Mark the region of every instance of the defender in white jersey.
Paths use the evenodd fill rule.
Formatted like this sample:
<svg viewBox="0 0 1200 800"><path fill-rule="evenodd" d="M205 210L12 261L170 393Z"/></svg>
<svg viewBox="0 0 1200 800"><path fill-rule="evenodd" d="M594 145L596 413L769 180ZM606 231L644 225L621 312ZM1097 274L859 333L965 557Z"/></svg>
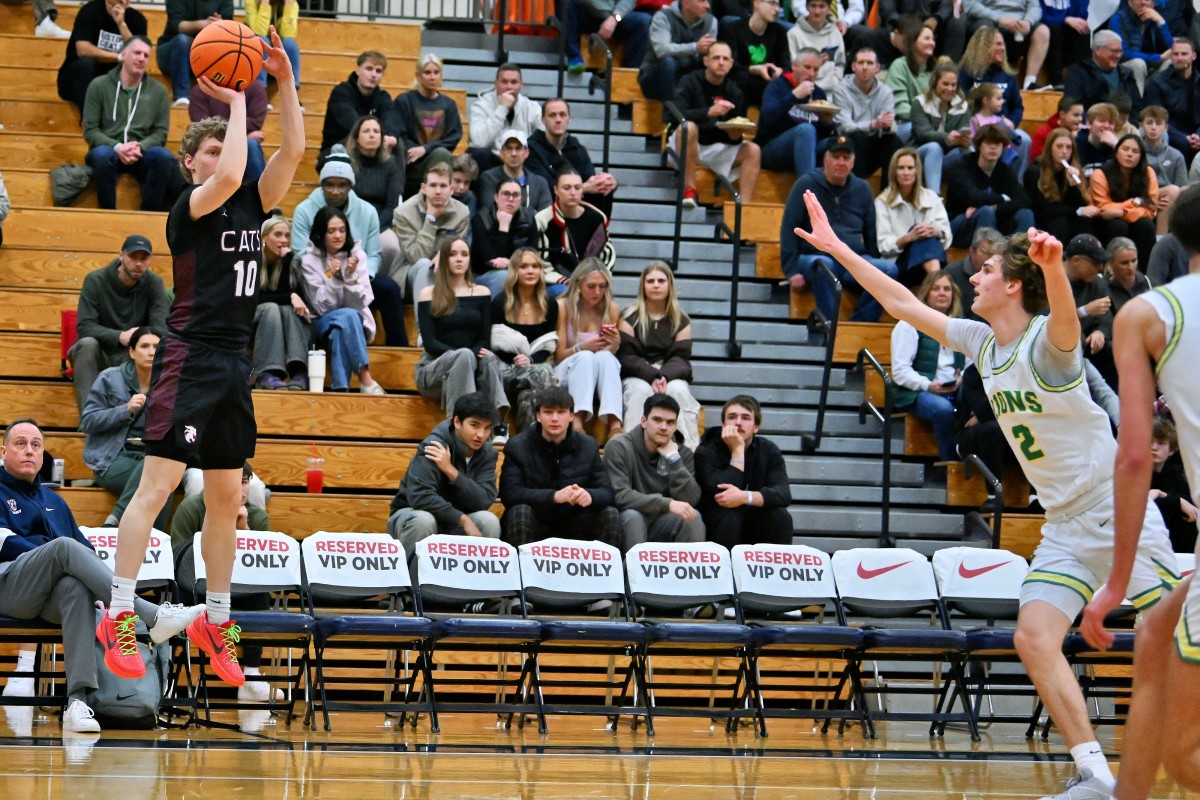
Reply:
<svg viewBox="0 0 1200 800"><path fill-rule="evenodd" d="M1080 324L1062 260L1062 244L1047 233L1035 231L1010 237L999 255L991 257L970 280L976 291L971 310L989 324L950 319L917 300L907 289L869 264L838 239L815 195L806 192L805 201L814 230L794 232L841 263L892 315L976 360L997 417L1047 512L1048 520L1022 593L1015 642L1023 663L1044 704L1069 747L1080 774L1054 800L1104 800L1115 782L1092 728L1080 687L1062 652L1062 641L1077 614L1107 578L1111 563L1112 459L1115 448L1106 416L1090 399L1083 377ZM1178 578L1167 533L1160 519L1147 530L1130 585L1140 608L1151 607ZM1037 316L1049 304L1049 316Z"/></svg>
<svg viewBox="0 0 1200 800"><path fill-rule="evenodd" d="M1114 637L1103 626L1104 617L1119 601L1130 577L1142 529L1143 499L1148 495L1152 473L1151 450L1155 378L1174 416L1186 473L1194 494L1200 486L1200 374L1190 359L1200 348L1200 187L1194 185L1180 195L1170 217L1170 230L1190 253L1190 274L1128 302L1117 317L1114 330L1114 355L1121 378L1122 421L1115 467L1117 477L1114 558L1108 585L1088 605L1081 628L1090 643L1105 649ZM1150 613L1138 628L1135 649L1133 693L1118 784L1112 796L1121 800L1143 800L1149 796L1161 764L1175 781L1191 790L1200 790L1200 721L1195 713L1200 704L1200 585L1190 577L1185 590L1177 591Z"/></svg>

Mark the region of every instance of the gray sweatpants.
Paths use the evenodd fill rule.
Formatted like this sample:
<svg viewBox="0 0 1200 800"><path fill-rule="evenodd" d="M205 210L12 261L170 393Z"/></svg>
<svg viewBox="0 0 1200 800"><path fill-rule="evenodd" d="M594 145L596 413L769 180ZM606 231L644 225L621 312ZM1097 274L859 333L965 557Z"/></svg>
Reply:
<svg viewBox="0 0 1200 800"><path fill-rule="evenodd" d="M481 359L469 349L462 348L445 352L435 358L427 352L423 353L415 371L415 382L419 393L428 398L438 400L447 414L451 415L458 398L473 392L483 392L498 410L507 409L510 404L505 392L500 370L501 363L494 353L489 353Z"/></svg>
<svg viewBox="0 0 1200 800"><path fill-rule="evenodd" d="M112 573L88 547L72 539L60 538L21 555L12 562L0 564L0 613L18 619L41 619L61 626L68 697L82 699L87 690L97 688L96 626L95 601L110 602ZM153 625L159 607L140 598L135 601L135 611L148 626Z"/></svg>

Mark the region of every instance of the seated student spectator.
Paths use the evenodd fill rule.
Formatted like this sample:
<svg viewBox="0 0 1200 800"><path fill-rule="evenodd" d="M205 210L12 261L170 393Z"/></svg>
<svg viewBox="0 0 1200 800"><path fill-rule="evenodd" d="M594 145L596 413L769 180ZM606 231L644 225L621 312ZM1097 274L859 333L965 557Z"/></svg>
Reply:
<svg viewBox="0 0 1200 800"><path fill-rule="evenodd" d="M552 359L557 346L557 325L559 304L548 296L543 278L545 266L534 247L521 247L514 250L508 262L507 277L503 287L493 298L491 309L491 349L501 361L501 375L506 393L515 411L515 432L523 431L534 423L536 394L555 383Z"/></svg>
<svg viewBox="0 0 1200 800"><path fill-rule="evenodd" d="M397 207L393 216L393 227L399 240L400 254L388 269L390 278L405 288L405 295L415 300L420 291L430 283L434 257L437 253L441 238L447 236L466 239L470 229L469 211L465 205L451 197L450 167L443 163L435 163L428 171L422 183L420 192L406 200Z"/></svg>
<svg viewBox="0 0 1200 800"><path fill-rule="evenodd" d="M473 183L479 176L479 168L475 161L469 154L464 153L454 156L450 162L451 172L451 197L466 206L472 219L476 214L478 206L475 194L472 187ZM468 239L471 232L468 228Z"/></svg>
<svg viewBox="0 0 1200 800"><path fill-rule="evenodd" d="M247 147L247 157L245 175L246 182L256 182L265 168L266 162L262 147L265 136L263 129L268 108L266 88L264 84L252 82L243 91L246 107ZM190 99L188 111L189 118L193 123L212 116L228 120L231 107L202 91Z"/></svg>
<svg viewBox="0 0 1200 800"><path fill-rule="evenodd" d="M521 186L516 180L506 179L500 183L494 195L494 204L483 208L472 220L471 254L473 281L489 289L493 296L500 294L509 277L510 256L519 248L535 249L540 235L533 212L521 204Z"/></svg>
<svg viewBox="0 0 1200 800"><path fill-rule="evenodd" d="M866 8L864 0L831 0L829 14L838 30L844 37L850 28L863 22L866 16ZM807 10L805 0L790 0L793 13L798 20Z"/></svg>
<svg viewBox="0 0 1200 800"><path fill-rule="evenodd" d="M936 45L935 35L929 27L921 26L905 36L905 55L894 60L887 69L886 84L892 90L897 134L905 145L913 141L912 107L920 96L928 90L932 76L932 69L935 64L934 53Z"/></svg>
<svg viewBox="0 0 1200 800"><path fill-rule="evenodd" d="M1174 39L1165 19L1155 8L1154 0L1124 0L1108 21L1108 29L1117 34L1121 41L1123 54L1121 65L1130 70L1140 92L1144 92L1147 76L1155 72L1169 54Z"/></svg>
<svg viewBox="0 0 1200 800"><path fill-rule="evenodd" d="M1136 124L1137 118L1133 116L1132 101L1128 94L1122 91L1116 91L1109 97L1109 101L1117 112L1117 120L1115 124L1114 132L1118 138L1128 134L1140 134Z"/></svg>
<svg viewBox="0 0 1200 800"><path fill-rule="evenodd" d="M549 207L553 202L549 184L545 178L526 170L525 165L530 153L527 134L519 130L509 129L501 135L500 164L482 172L476 189L477 207L488 208L494 206L496 188L503 181L512 180L517 182L522 192L521 205L535 213Z"/></svg>
<svg viewBox="0 0 1200 800"><path fill-rule="evenodd" d="M712 0L710 4L713 15L718 19L718 27L723 25L730 24L736 20L748 20L752 13L752 0ZM663 5L669 5L672 0L653 0L653 2L659 2ZM647 5L644 0L642 5ZM781 3L781 11L783 6Z"/></svg>
<svg viewBox="0 0 1200 800"><path fill-rule="evenodd" d="M245 16L244 23L257 35L269 44L269 30L273 25L280 39L288 60L291 64L295 88L300 89L301 60L297 37L299 13L299 3L295 0L245 0ZM265 89L268 79L268 74L264 69L259 76L259 80Z"/></svg>
<svg viewBox="0 0 1200 800"><path fill-rule="evenodd" d="M1106 249L1109 257L1105 267L1105 278L1109 297L1112 303L1111 313L1114 319L1126 302L1138 295L1150 290L1152 286L1148 276L1138 271L1138 252L1132 240L1125 237L1114 237L1109 243Z"/></svg>
<svg viewBox="0 0 1200 800"><path fill-rule="evenodd" d="M88 85L96 78L109 72L118 66L119 53L126 41L134 35L146 37L148 32L146 19L140 11L130 6L129 0L88 0L77 12L63 62L58 71L57 88L59 97L71 103L82 113Z"/></svg>
<svg viewBox="0 0 1200 800"><path fill-rule="evenodd" d="M1170 51L1171 68L1157 71L1147 82L1144 100L1146 104L1165 107L1169 112L1168 135L1170 145L1183 153L1191 164L1200 146L1200 104L1196 103L1197 91L1194 65L1196 58L1195 43L1189 39L1181 36L1175 38Z"/></svg>
<svg viewBox="0 0 1200 800"><path fill-rule="evenodd" d="M701 66L701 59L716 40L717 32L717 18L708 13L708 0L677 0L655 12L650 25L649 44L638 73L638 82L646 98L666 102L675 99L678 79Z"/></svg>
<svg viewBox="0 0 1200 800"><path fill-rule="evenodd" d="M543 104L543 129L534 131L528 138L529 157L525 164L526 170L543 178L552 185L561 168L569 164L577 170L584 182L584 200L599 208L605 215L610 215L617 182L611 173L597 171L588 152L581 142L568 131L571 121L569 105L565 99L553 98Z"/></svg>
<svg viewBox="0 0 1200 800"><path fill-rule="evenodd" d="M978 156L960 161L946 172L946 206L951 222L953 247L963 247L971 240L974 230L981 226L994 228L1009 234L1024 231L1034 225L1034 218L1022 185L1009 167L1000 162L1002 152L1011 140L1007 129L997 125L985 125L973 139Z"/></svg>
<svg viewBox="0 0 1200 800"><path fill-rule="evenodd" d="M931 424L942 461L960 461L956 449L956 400L960 384L960 376L965 362L962 354L919 331L906 321L899 321L892 331L891 340L893 395L893 409ZM915 293L916 297L931 308L952 318L961 317L962 301L956 284L948 273L940 270L928 274Z"/></svg>
<svg viewBox="0 0 1200 800"><path fill-rule="evenodd" d="M6 188L4 184L2 175L0 175L0 247L3 243L3 224L11 210L11 202Z"/></svg>
<svg viewBox="0 0 1200 800"><path fill-rule="evenodd" d="M401 123L389 93L379 87L388 64L386 56L376 50L367 50L358 56L355 69L346 80L334 87L327 102L317 166L319 171L334 146L343 144L357 121L364 116L375 116L380 122L383 133L383 147L390 151L396 147L401 131Z"/></svg>
<svg viewBox="0 0 1200 800"><path fill-rule="evenodd" d="M925 20L915 12L895 13L890 22L884 23L881 18L877 28L872 28L867 25L857 25L844 34L847 53L852 54L863 48L869 48L875 51L881 64L889 64L904 56L904 41L906 33L916 30L925 25ZM884 1L880 0L880 7L883 11ZM961 54L962 42L959 42L959 53ZM915 3L921 0L910 0Z"/></svg>
<svg viewBox="0 0 1200 800"><path fill-rule="evenodd" d="M676 144L679 152L685 152L683 207L694 208L698 205L695 174L697 162L738 184L739 193L744 202L752 202L760 170L761 154L758 145L745 140L743 130L721 130L720 123L746 115L747 107L741 91L728 76L732 61L729 44L717 41L704 56L704 70L685 75L678 82L675 103L686 122L679 126Z"/></svg>
<svg viewBox="0 0 1200 800"><path fill-rule="evenodd" d="M84 697L98 688L95 636L97 601L107 604L111 598L112 570L96 556L95 551L78 527L69 507L57 493L42 485L39 475L43 464L44 436L36 422L27 418L13 420L5 431L0 458L3 462L0 478L0 525L11 532L0 549L0 613L22 621L37 618L62 626L63 654L66 676L66 708L61 721L65 732L100 733L100 727ZM158 645L181 632L205 609L201 604L188 608L171 604L155 605L136 597L134 609L140 618L151 622L150 637ZM132 638L131 628L118 634Z"/></svg>
<svg viewBox="0 0 1200 800"><path fill-rule="evenodd" d="M691 319L679 307L673 274L666 262L654 261L642 270L637 300L623 312L619 327L621 342L616 356L621 365L625 428L630 431L643 416L643 403L653 394L667 394L677 403L678 429L688 447L698 446L700 404L691 393L689 383L692 379L692 338Z"/></svg>
<svg viewBox="0 0 1200 800"><path fill-rule="evenodd" d="M357 374L362 394L383 395L386 391L371 377L367 347L375 334L375 320L368 308L373 298L372 289L365 266L367 258L359 242L354 239L352 225L344 212L331 206L323 206L314 216L306 250L292 268L298 271L312 315L312 332L317 343L328 343L331 387L334 392L348 392L350 375Z"/></svg>
<svg viewBox="0 0 1200 800"><path fill-rule="evenodd" d="M853 75L844 76L833 93L833 103L839 107L835 120L840 138L846 137L853 142L857 155L854 162L854 175L864 179L869 177L878 169L885 168L894 153L902 144L896 130L893 95L890 88L876 77L880 68L874 50L861 49L855 53L852 67ZM886 187L886 172L881 177L881 187Z"/></svg>
<svg viewBox="0 0 1200 800"><path fill-rule="evenodd" d="M1111 300L1102 274L1109 255L1097 238L1089 234L1080 234L1071 239L1064 251L1065 266L1080 319L1084 357L1096 367L1111 387L1117 388L1117 374L1113 360Z"/></svg>
<svg viewBox="0 0 1200 800"><path fill-rule="evenodd" d="M152 245L146 237L135 234L127 237L115 259L85 276L77 307L77 339L67 355L73 369L73 378L78 410L83 412L91 387L102 369L126 363L132 334L142 326L150 327L160 337L166 334L166 319L170 304L161 277L152 271Z"/></svg>
<svg viewBox="0 0 1200 800"><path fill-rule="evenodd" d="M1089 108L1087 114L1087 125L1076 133L1076 147L1080 161L1084 169L1084 177L1090 180L1090 175L1112 157L1118 137L1115 132L1118 115L1116 107L1110 103L1099 103Z"/></svg>
<svg viewBox="0 0 1200 800"><path fill-rule="evenodd" d="M655 393L645 398L641 407L635 411L641 420L623 433L608 440L605 445L604 457L624 533L623 551L645 542L700 542L705 540L704 522L696 508L701 498L701 490L695 476L694 453L688 445L681 442L677 429L679 414L678 404L670 395Z"/></svg>
<svg viewBox="0 0 1200 800"><path fill-rule="evenodd" d="M756 399L747 395L736 395L725 403L721 412L721 424L708 427L695 453L696 477L701 489L699 508L709 539L729 548L742 544L792 544L794 535L793 524L788 509L791 499L790 487L782 453L776 444L758 434L762 421L761 407Z"/></svg>
<svg viewBox="0 0 1200 800"><path fill-rule="evenodd" d="M401 302L401 287L389 275L390 265L382 262L378 212L373 206L354 192L356 178L351 160L341 143L334 145L320 172L320 186L296 206L292 222L292 239L298 243L298 253L307 246L314 218L320 209L327 206L343 211L350 222L351 230L362 232L358 241L366 256L366 267L373 297L372 308L380 313L388 344L395 346L408 346Z"/></svg>
<svg viewBox="0 0 1200 800"><path fill-rule="evenodd" d="M1047 138L1045 148L1041 156L1025 174L1024 185L1033 216L1039 229L1049 232L1061 242L1067 242L1080 233L1096 234L1096 221L1099 211L1091 202L1090 186L1076 151L1074 135L1064 128L1054 130Z"/></svg>
<svg viewBox="0 0 1200 800"><path fill-rule="evenodd" d="M545 278L551 298L557 297L565 292L568 279L583 260L590 257L598 259L607 271L611 271L616 259L615 249L608 233L609 219L598 209L582 200L583 184L580 176L571 166L564 166L557 177L554 185L555 201L551 207L538 212L535 216L538 233L538 249L547 266Z"/></svg>
<svg viewBox="0 0 1200 800"><path fill-rule="evenodd" d="M417 319L424 351L415 369L416 387L423 396L436 400L448 414L455 409L459 398L475 392L482 392L502 417L509 406L500 372L500 361L490 349L491 331L491 295L486 287L475 285L471 278L469 246L464 239L445 237L439 247L438 264L432 285L422 288L416 298ZM504 426L498 425L498 434Z"/></svg>
<svg viewBox="0 0 1200 800"><path fill-rule="evenodd" d="M536 423L507 442L500 480L500 498L506 509L502 519L504 540L516 546L555 536L583 540L599 540L620 549L624 540L619 511L614 504L614 494L595 439L576 429L571 425L573 400L565 387L550 387L538 392L536 403Z"/></svg>
<svg viewBox="0 0 1200 800"><path fill-rule="evenodd" d="M234 17L234 0L166 0L166 23L164 31L157 41L157 64L162 74L171 80L171 95L175 106L188 106L191 88L190 53L192 42L197 34L209 25L223 19L231 21Z"/></svg>
<svg viewBox="0 0 1200 800"><path fill-rule="evenodd" d="M257 377L256 388L272 390L283 389L308 390L307 355L312 336L311 328L312 314L305 300L306 287L292 268L295 253L291 247L291 230L286 218L276 215L264 221L261 231L263 258L258 278L258 305L254 315L252 349L252 373Z"/></svg>
<svg viewBox="0 0 1200 800"><path fill-rule="evenodd" d="M582 73L586 69L580 48L581 35L596 33L611 47L614 42L623 44L621 66L627 68L636 68L641 66L649 37L651 14L639 9L632 0L567 0L561 8L564 16L563 36L567 60L567 70L572 73Z"/></svg>
<svg viewBox="0 0 1200 800"><path fill-rule="evenodd" d="M1183 463L1178 451L1178 440L1174 424L1167 418L1156 416L1153 423L1151 452L1154 468L1151 477L1150 497L1162 515L1170 536L1174 552L1189 553L1194 551L1197 537L1197 507L1191 503L1192 497Z"/></svg>
<svg viewBox="0 0 1200 800"><path fill-rule="evenodd" d="M151 387L151 370L160 336L147 327L139 327L129 337L128 358L123 365L105 369L93 384L80 418L80 430L85 433L84 462L93 471L95 483L119 497L104 522L105 527L117 526L140 481L145 453L142 437L145 429L145 407ZM160 530L166 530L172 506L168 501L155 519L154 526Z"/></svg>
<svg viewBox="0 0 1200 800"><path fill-rule="evenodd" d="M1068 95L1063 95L1060 99L1055 113L1033 133L1030 151L1030 159L1035 160L1041 157L1045 147L1046 139L1052 131L1060 127L1068 131L1074 137L1082 127L1085 109L1082 103L1078 99Z"/></svg>
<svg viewBox="0 0 1200 800"><path fill-rule="evenodd" d="M857 287L858 281L835 260L829 258L795 235L794 228L808 225L808 214L803 194L811 189L825 207L838 208L840 212L833 220L835 232L857 252L890 277L896 277L897 271L894 263L878 257L875 209L871 190L866 181L852 174L855 158L854 141L846 137L840 136L828 140L823 157L823 168L800 176L789 193L781 225L781 265L794 290L811 285L817 307L827 319L834 319L838 313L835 290L818 263L823 262L842 283ZM855 321L878 321L883 308L870 294L863 292L852 316Z"/></svg>
<svg viewBox="0 0 1200 800"><path fill-rule="evenodd" d="M1139 268L1144 271L1148 265L1148 255L1156 242L1155 225L1158 203L1158 183L1153 169L1149 166L1144 145L1138 135L1130 134L1121 138L1116 145L1114 156L1092 174L1090 180L1092 204L1101 210L1097 216L1100 238L1105 241L1117 236L1127 236L1136 243L1140 259Z"/></svg>
<svg viewBox="0 0 1200 800"><path fill-rule="evenodd" d="M800 106L812 102L827 101L827 94L814 82L821 61L819 53L811 48L803 48L792 64L792 70L772 80L766 87L755 139L760 149L762 166L767 169L803 175L815 168L818 143L834 134L832 105L828 112L819 114L803 110Z"/></svg>
<svg viewBox="0 0 1200 800"><path fill-rule="evenodd" d="M497 454L491 442L495 411L491 401L483 392L464 394L456 400L451 417L439 423L420 443L391 502L387 530L411 557L417 543L435 534L463 535L499 539L501 531L500 520L489 510L497 497Z"/></svg>
<svg viewBox="0 0 1200 800"><path fill-rule="evenodd" d="M969 125L969 134L973 138L984 125L997 125L1008 129L1010 136L1014 135L1014 129L1011 122L999 112L1003 105L1004 99L1001 87L991 83L979 83L972 90L968 99L972 112ZM1005 148L1000 161L1007 165L1015 165L1020 155L1017 147L1011 143Z"/></svg>
<svg viewBox="0 0 1200 800"><path fill-rule="evenodd" d="M432 164L452 161L454 152L462 138L462 124L461 117L456 101L442 93L443 73L443 60L434 53L426 53L421 55L416 64L416 75L412 89L397 96L394 103L400 126L399 146L403 151L403 161L406 166L404 190L403 194L409 196L417 192L425 173Z"/></svg>
<svg viewBox="0 0 1200 800"><path fill-rule="evenodd" d="M1140 111L1142 97L1133 74L1128 68L1119 65L1123 54L1123 48L1120 36L1111 30L1097 30L1092 37L1092 52L1090 58L1072 63L1068 69L1064 93L1077 98L1089 109L1097 103L1106 102L1115 91L1124 91L1133 101L1134 109Z"/></svg>
<svg viewBox="0 0 1200 800"><path fill-rule="evenodd" d="M509 131L516 130L524 134L526 138L541 126L542 111L540 104L521 93L523 86L521 67L512 63L505 63L498 66L493 88L483 91L469 107L469 152L483 172L502 163L500 152L506 141Z"/></svg>
<svg viewBox="0 0 1200 800"><path fill-rule="evenodd" d="M815 83L827 93L834 93L841 81L846 67L847 55L843 36L830 16L830 5L828 0L806 0L806 16L797 16L797 23L786 33L791 56L794 60L803 48L809 47L818 51L822 61Z"/></svg>
<svg viewBox="0 0 1200 800"><path fill-rule="evenodd" d="M927 186L936 192L941 193L943 171L969 155L972 140L969 131L970 110L958 88L958 68L954 63L943 59L933 69L928 88L914 99L910 110L914 143L921 160L922 170Z"/></svg>
<svg viewBox="0 0 1200 800"><path fill-rule="evenodd" d="M1057 88L1063 84L1068 65L1087 60L1090 56L1092 30L1088 24L1089 0L1040 0L1041 22L1049 29L1049 46L1045 62L1045 69L1050 83ZM1031 158L1037 158L1037 153L1031 153Z"/></svg>
<svg viewBox="0 0 1200 800"><path fill-rule="evenodd" d="M1186 276L1189 272L1188 266L1189 260L1188 255L1178 238L1169 232L1156 242L1151 252L1147 267L1145 271L1146 276L1153 286L1162 286L1180 277Z"/></svg>
<svg viewBox="0 0 1200 800"><path fill-rule="evenodd" d="M355 178L353 183L355 195L372 206L378 214L380 264L391 264L399 253L399 244L391 224L396 206L401 202L405 180L405 170L401 159L393 156L383 144L382 126L377 118L365 115L354 124L344 144Z"/></svg>
<svg viewBox="0 0 1200 800"><path fill-rule="evenodd" d="M177 169L175 156L165 147L169 125L170 103L165 87L145 73L151 50L149 40L141 36L133 36L122 45L120 67L98 77L88 86L82 115L83 135L89 149L84 160L91 169L100 209L116 209L116 187L119 173L132 173L142 187L141 211L164 211L168 209L166 193L171 179Z"/></svg>
<svg viewBox="0 0 1200 800"><path fill-rule="evenodd" d="M1159 188L1156 229L1159 236L1166 233L1170 208L1180 193L1188 184L1185 156L1167 141L1168 112L1160 106L1147 106L1141 113L1141 135L1148 162L1155 173Z"/></svg>
<svg viewBox="0 0 1200 800"><path fill-rule="evenodd" d="M731 76L742 92L748 106L762 106L765 85L783 73L792 60L789 50L788 31L777 20L780 14L780 4L771 0L753 0L753 12L749 18L720 25L720 38L729 44L735 62Z"/></svg>
<svg viewBox="0 0 1200 800"><path fill-rule="evenodd" d="M878 28L873 28L860 24L854 26L846 35L848 48L852 51L864 46L873 46L883 59L890 63L897 57L884 51L897 48L887 46L890 32L901 30L903 17L908 17L933 30L936 36L938 53L954 61L961 58L966 42L966 18L959 16L953 3L948 0L878 0Z"/></svg>
<svg viewBox="0 0 1200 800"><path fill-rule="evenodd" d="M894 153L888 168L889 178L888 187L874 200L878 248L881 257L894 261L900 280L909 285L914 285L924 280L925 275L942 271L947 261L946 249L951 243L950 223L943 201L936 191L924 186L918 154L913 148L905 147Z"/></svg>
<svg viewBox="0 0 1200 800"><path fill-rule="evenodd" d="M1001 233L993 228L982 226L976 228L966 255L960 259L950 263L946 270L958 287L959 296L964 299L962 312L965 318L977 321L982 320L971 310L974 296L974 286L971 281L971 277L982 269L983 264L1000 250L1005 238Z"/></svg>
<svg viewBox="0 0 1200 800"><path fill-rule="evenodd" d="M1000 111L1010 122L1011 137L1019 152L1015 178L1020 181L1028 164L1031 139L1020 127L1024 112L1021 90L1015 77L1015 69L1007 62L1006 36L989 25L985 25L977 30L969 42L960 65L959 86L964 95L969 95L978 83L993 83L1003 88L1004 103Z"/></svg>
<svg viewBox="0 0 1200 800"><path fill-rule="evenodd" d="M70 32L57 25L58 10L53 0L33 0L32 8L35 25L35 35L41 37L65 39L69 38Z"/></svg>
<svg viewBox="0 0 1200 800"><path fill-rule="evenodd" d="M1041 22L1041 8L1038 0L964 0L963 8L968 34L978 35L979 30L990 29L1003 37L1005 50L1012 52L1018 62L1023 54L1025 58L1025 78L1019 86L1013 81L1014 90L1037 88L1037 79L1047 55L1050 39L1050 29ZM972 45L968 43L964 63L971 53ZM992 43L989 35L988 44ZM988 79L977 75L982 80Z"/></svg>
<svg viewBox="0 0 1200 800"><path fill-rule="evenodd" d="M963 459L970 455L978 456L994 477L1001 478L1007 465L1017 466L1016 458L1006 436L1005 430L1000 426L990 402L990 398L984 387L976 365L972 362L967 364L960 374L960 387L956 421L956 454Z"/></svg>
<svg viewBox="0 0 1200 800"><path fill-rule="evenodd" d="M573 426L577 431L584 431L586 422L597 413L608 418L609 436L622 431L622 389L619 363L615 355L620 345L619 310L612 297L612 277L602 261L595 258L584 258L573 272L567 293L558 300L556 365L555 378L570 393L574 415Z"/></svg>

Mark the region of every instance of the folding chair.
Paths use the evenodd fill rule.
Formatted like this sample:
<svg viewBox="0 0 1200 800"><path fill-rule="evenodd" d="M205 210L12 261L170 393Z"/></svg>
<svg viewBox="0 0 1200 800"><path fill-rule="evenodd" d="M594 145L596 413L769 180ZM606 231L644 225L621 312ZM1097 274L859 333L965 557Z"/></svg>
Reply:
<svg viewBox="0 0 1200 800"><path fill-rule="evenodd" d="M753 640L751 629L744 624L723 621L723 608L737 606L729 552L722 546L714 542L684 543L644 543L633 546L625 555L631 600L639 606L658 611L680 612L715 604L714 620L641 618L650 626L650 641L642 647L646 662L647 704L647 733L653 735L653 716L682 716L737 720L739 701L748 702L757 735L765 735L765 725L758 703L758 691L749 668L749 649ZM695 659L713 657L712 673L707 683L660 680L653 678L651 659L655 657ZM699 685L709 688L708 706L660 705L656 697L660 690L695 690ZM737 659L734 682L721 679L721 658ZM719 691L728 691L728 709L716 708L716 696ZM743 697L743 682L750 685L751 691ZM687 698L677 698L676 703L688 703Z"/></svg>
<svg viewBox="0 0 1200 800"><path fill-rule="evenodd" d="M975 717L964 691L964 666L966 655L966 637L963 632L943 629L938 612L938 596L931 565L922 554L907 548L856 548L836 552L831 559L838 591L847 612L870 619L887 619L892 627L864 627L863 658L874 661L875 683L862 691L880 696L880 711L867 710L873 720L917 720L930 722L930 736L938 735L947 722L965 722L974 741L980 740ZM889 711L885 705L888 694L903 695L925 694L934 697L930 711ZM900 673L896 680L906 680L908 685L892 685L880 674L879 660L900 663L925 663L931 665L931 672ZM893 627L904 618L919 625L919 614L928 617L924 627ZM959 696L963 712L951 712L946 699ZM948 668L950 676L947 681L942 674L942 664Z"/></svg>
<svg viewBox="0 0 1200 800"><path fill-rule="evenodd" d="M431 673L433 706L440 714L448 710L463 712L508 714L506 727L511 727L513 714L536 713L539 733L547 733L544 709L535 685L536 654L541 635L542 623L527 618L516 547L500 540L438 534L417 543L410 569L414 571L423 603L462 604L499 601L503 614L427 614L433 620L432 657L443 651L499 652L495 678L453 677L449 668ZM480 687L495 686L496 694L494 702L450 702L437 699L437 694L446 686ZM520 653L521 667L517 678L508 677L507 653ZM506 613L515 604L519 613ZM508 689L513 691L513 699L506 698Z"/></svg>
<svg viewBox="0 0 1200 800"><path fill-rule="evenodd" d="M309 612L314 618L315 703L310 703L305 718L315 730L317 705L323 717L325 730L331 730L330 710L401 712L401 725L407 712L425 711L430 714L431 730L436 734L440 728L432 700L428 653L434 623L420 615L420 599L411 584L404 551L397 541L384 534L321 532L314 533L301 542L304 573L304 594ZM378 687L382 676L355 670L331 680L326 673L326 648L345 649L366 648L387 650L382 701L329 700L328 685L332 680L345 685ZM317 595L323 599L360 600L386 597L386 613L370 613L365 609L323 616L315 609ZM425 702L411 702L418 676L422 679L421 695ZM414 651L418 654L415 668L409 668L407 654ZM393 701L393 694L403 687L404 694L401 702ZM404 613L404 599L408 599L412 614Z"/></svg>
<svg viewBox="0 0 1200 800"><path fill-rule="evenodd" d="M743 620L751 626L753 639L749 654L749 665L758 693L756 704L764 716L822 719L824 733L832 720L838 719L840 732L848 719L861 722L866 738L875 738L874 726L867 714L860 673L858 652L865 638L861 629L839 624L823 624L825 613L832 612L836 623L844 622L828 554L804 545L736 545L731 552L733 574ZM810 680L798 682L790 675L786 682L764 683L759 661L762 657L815 661ZM767 691L824 695L822 706L812 699L810 708L776 705L769 706L763 694ZM803 611L811 612L815 620L805 622ZM835 673L834 662L842 663Z"/></svg>

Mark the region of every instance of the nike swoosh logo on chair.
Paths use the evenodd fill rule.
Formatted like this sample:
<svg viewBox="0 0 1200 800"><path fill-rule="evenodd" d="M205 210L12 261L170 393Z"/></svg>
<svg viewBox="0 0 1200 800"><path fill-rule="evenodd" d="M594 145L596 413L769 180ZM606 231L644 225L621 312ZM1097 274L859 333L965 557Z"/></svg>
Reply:
<svg viewBox="0 0 1200 800"><path fill-rule="evenodd" d="M878 568L872 569L865 568L861 561L858 566L857 575L863 579L870 579L907 565L910 561L903 562Z"/></svg>
<svg viewBox="0 0 1200 800"><path fill-rule="evenodd" d="M977 568L968 568L964 562L960 562L958 570L960 576L966 579L971 579L1006 565L1009 562L1002 562Z"/></svg>

